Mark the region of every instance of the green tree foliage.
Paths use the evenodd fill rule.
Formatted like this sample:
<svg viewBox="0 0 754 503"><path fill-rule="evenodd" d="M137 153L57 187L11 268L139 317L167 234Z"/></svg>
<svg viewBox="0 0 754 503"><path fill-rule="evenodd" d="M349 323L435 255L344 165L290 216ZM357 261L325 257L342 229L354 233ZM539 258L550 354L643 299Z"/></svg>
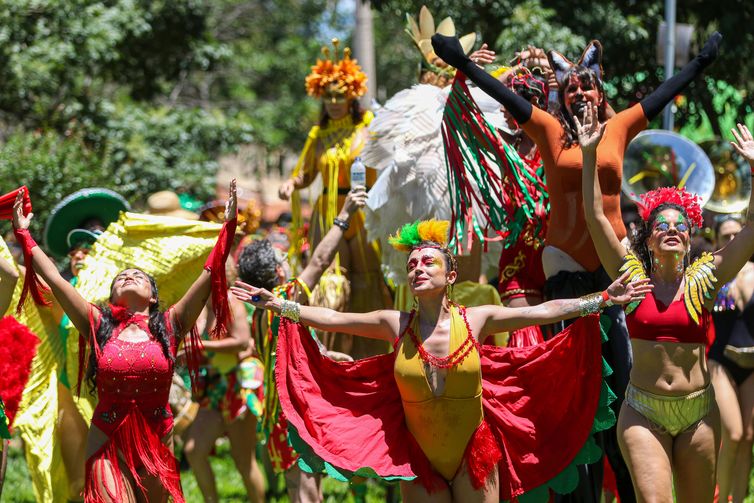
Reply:
<svg viewBox="0 0 754 503"><path fill-rule="evenodd" d="M205 1L195 0L0 0L0 122L5 143L0 151L0 175L5 191L23 183L29 186L37 215L35 231L43 224L48 209L66 195L82 187L95 185L113 188L135 203L142 202L148 193L167 188L184 190L205 199L213 196L217 159L223 152L251 139L249 123L238 113L226 114L215 107L176 102L173 97L183 80L192 73L208 71L228 54L222 43L214 39L208 27L210 11Z"/></svg>
<svg viewBox="0 0 754 503"><path fill-rule="evenodd" d="M430 6L437 17L452 16L460 33L475 30L499 52L504 63L513 56L512 52L530 43L561 51L574 61L579 58L585 42L598 38L604 45L604 67L609 97L619 110L637 101L655 88L663 80L663 72L656 62L657 29L664 16L662 1L646 0L596 2L588 0L438 0ZM722 0L718 1L693 0L678 2L677 21L695 26L693 55L715 29L722 32L725 38L718 61L706 71L705 78L693 83L685 93L687 105L679 110L676 123L693 128L700 127L712 134L725 133L725 126L735 120L742 120L753 112L750 96L754 93L754 61L745 57L745 51L754 45L754 32L751 28L754 17L754 3L740 0ZM383 14L399 15L404 12L417 13L423 2L411 0L372 0L372 4ZM721 86L732 93L723 102L718 98Z"/></svg>

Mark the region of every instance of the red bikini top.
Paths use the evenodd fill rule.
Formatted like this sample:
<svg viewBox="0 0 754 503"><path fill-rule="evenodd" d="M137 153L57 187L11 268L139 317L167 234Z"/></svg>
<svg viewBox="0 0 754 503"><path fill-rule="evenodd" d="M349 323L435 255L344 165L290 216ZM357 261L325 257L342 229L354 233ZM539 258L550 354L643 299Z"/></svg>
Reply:
<svg viewBox="0 0 754 503"><path fill-rule="evenodd" d="M711 313L706 308L702 309L698 324L691 318L685 305L683 297L667 306L663 305L651 292L646 297L626 318L627 326L631 339L647 340L660 342L710 344L714 335Z"/></svg>

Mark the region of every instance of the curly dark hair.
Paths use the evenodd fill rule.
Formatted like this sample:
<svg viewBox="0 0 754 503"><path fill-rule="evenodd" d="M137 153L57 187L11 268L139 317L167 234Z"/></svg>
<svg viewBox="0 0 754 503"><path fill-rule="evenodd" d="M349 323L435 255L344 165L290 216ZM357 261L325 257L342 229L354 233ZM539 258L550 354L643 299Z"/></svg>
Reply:
<svg viewBox="0 0 754 503"><path fill-rule="evenodd" d="M173 364L175 360L170 347L170 340L164 314L160 309L158 291L154 277L136 268L148 278L151 289L151 296L157 301L150 305L148 326L152 336L160 343L165 357ZM100 323L96 335L96 340L100 349L104 348L112 336L113 330L119 325L113 316L111 308L107 305L100 305ZM96 387L96 376L98 368L98 364L95 352L91 351L86 377L88 383L90 387L90 393L94 394ZM123 271L113 278L110 288L111 294L109 301L112 302L112 288L115 280Z"/></svg>
<svg viewBox="0 0 754 503"><path fill-rule="evenodd" d="M569 148L578 144L578 136L575 123L572 116L567 110L565 106L565 90L572 76L576 76L582 83L591 84L596 87L601 95L604 96L604 90L602 82L593 71L585 67L577 65L570 69L564 76L558 90L558 105L557 112L554 114L559 121L564 131L562 138L563 148ZM607 102L603 99L598 108L598 118L601 123L607 120L607 114L606 110Z"/></svg>
<svg viewBox="0 0 754 503"><path fill-rule="evenodd" d="M350 105L349 110L352 120L354 124L358 124L362 119L365 112L358 100L354 98ZM325 128L328 124L331 119L330 118L323 102L321 106L320 117L318 123L320 127Z"/></svg>
<svg viewBox="0 0 754 503"><path fill-rule="evenodd" d="M244 248L238 258L238 266L239 276L241 280L249 284L269 290L272 290L277 284L277 279L276 268L279 264L279 260L276 256L275 251L270 241L266 239L254 241Z"/></svg>
<svg viewBox="0 0 754 503"><path fill-rule="evenodd" d="M674 209L680 212L688 223L689 219L687 212L682 206L672 203L662 203L652 210L647 221L639 219L636 225L636 231L630 235L631 250L634 254L641 262L648 274L652 269L650 253L646 242L652 233L654 224L659 213L667 209ZM684 266L687 266L691 258L688 253L684 259Z"/></svg>
<svg viewBox="0 0 754 503"><path fill-rule="evenodd" d="M425 248L434 248L439 250L443 255L446 267L448 272L457 270L457 261L449 249L445 246L438 242L425 240L412 247L409 254L418 249Z"/></svg>

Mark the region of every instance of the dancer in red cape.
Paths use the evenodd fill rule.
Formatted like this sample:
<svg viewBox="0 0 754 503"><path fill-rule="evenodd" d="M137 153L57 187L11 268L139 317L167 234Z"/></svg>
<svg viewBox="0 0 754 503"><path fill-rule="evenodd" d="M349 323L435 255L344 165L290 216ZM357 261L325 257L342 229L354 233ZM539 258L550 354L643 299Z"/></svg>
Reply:
<svg viewBox="0 0 754 503"><path fill-rule="evenodd" d="M581 453L589 459L594 453L590 447L582 451L594 426L601 429L612 423L610 417L595 421L599 409L609 401L608 389L603 389L599 331L595 315L603 305L639 300L652 289L646 280L625 286L619 278L606 291L577 299L558 300L523 309L488 306L465 308L449 301L446 293L457 277L455 259L446 246L448 222L428 221L405 225L391 241L394 247L410 252L407 265L408 281L417 306L411 313L388 310L362 314L342 313L277 298L267 290L239 282L231 289L238 298L316 328L391 341L396 352L351 363L336 363L320 355L306 331L291 323L281 325L276 364L277 387L295 448L301 453L301 467L310 470L323 470L339 479L357 475L401 480L403 501L493 501L516 498L528 491L539 490L546 500L548 487L566 493L574 479L569 467ZM478 341L488 334L579 316L589 316L565 333L544 344L516 349L481 347ZM544 447L557 442L559 449Z"/></svg>
<svg viewBox="0 0 754 503"><path fill-rule="evenodd" d="M171 450L173 421L168 401L177 346L186 333L192 333L187 349L190 370L195 375L200 340L194 329L190 330L211 293L216 319L216 334L224 334L230 322L224 264L229 254L236 223L236 192L234 179L231 183L225 224L200 276L182 298L166 312L161 312L156 284L153 278L137 268L126 269L115 277L111 287L110 304L101 308L86 301L72 285L61 276L56 266L35 243L28 230L32 215L23 205L24 190L20 190L14 205L13 222L16 235L28 258L27 266L40 274L81 335L80 364L83 370L87 345L91 348L87 376L90 385L96 386L99 401L93 415L87 445L86 479L84 498L86 503L136 501L137 487L148 501L165 501L169 496L176 502L184 502L176 461ZM79 382L84 375L80 369Z"/></svg>

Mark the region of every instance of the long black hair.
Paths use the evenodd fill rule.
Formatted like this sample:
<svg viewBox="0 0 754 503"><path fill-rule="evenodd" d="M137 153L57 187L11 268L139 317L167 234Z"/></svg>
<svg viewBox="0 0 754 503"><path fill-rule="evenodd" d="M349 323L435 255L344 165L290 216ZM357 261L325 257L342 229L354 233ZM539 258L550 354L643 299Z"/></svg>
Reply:
<svg viewBox="0 0 754 503"><path fill-rule="evenodd" d="M154 277L136 268L148 278L151 289L151 295L156 301L150 304L148 326L152 336L160 343L165 357L173 364L175 360L170 348L170 340L164 314L160 309L157 285ZM99 326L96 333L96 343L101 351L112 336L113 330L120 324L114 317L109 304L99 306L101 314L99 321ZM86 377L90 387L90 393L94 394L96 387L96 376L98 368L96 353L91 351ZM111 294L109 301L112 302L112 290L115 280L122 272L114 277L110 287Z"/></svg>
<svg viewBox="0 0 754 503"><path fill-rule="evenodd" d="M647 243L648 239L652 234L654 223L659 213L667 209L674 209L681 213L687 222L690 222L689 217L684 207L674 203L662 203L652 210L647 221L639 219L637 223L635 232L631 233L629 238L632 252L642 263L647 274L651 273L652 267L651 258ZM691 259L690 252L684 257L684 266L687 266Z"/></svg>
<svg viewBox="0 0 754 503"><path fill-rule="evenodd" d="M578 136L575 123L572 116L565 107L565 91L572 76L577 77L580 82L592 84L599 92L603 98L598 107L598 120L602 123L607 120L607 103L604 97L604 88L602 83L595 72L583 66L576 65L566 72L558 89L558 109L555 115L559 121L563 129L562 143L564 148L569 148L578 144Z"/></svg>

